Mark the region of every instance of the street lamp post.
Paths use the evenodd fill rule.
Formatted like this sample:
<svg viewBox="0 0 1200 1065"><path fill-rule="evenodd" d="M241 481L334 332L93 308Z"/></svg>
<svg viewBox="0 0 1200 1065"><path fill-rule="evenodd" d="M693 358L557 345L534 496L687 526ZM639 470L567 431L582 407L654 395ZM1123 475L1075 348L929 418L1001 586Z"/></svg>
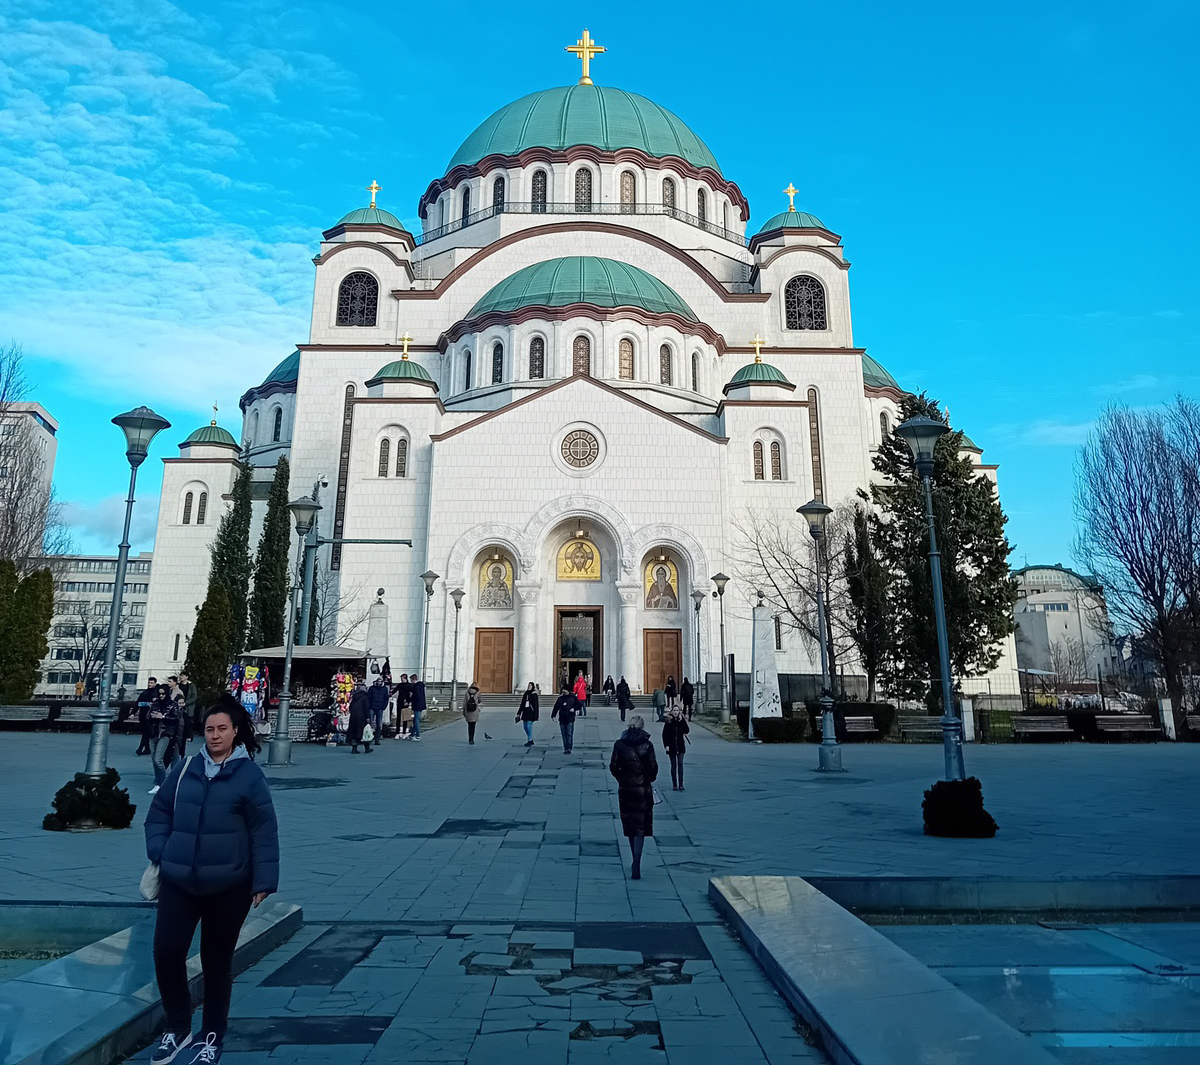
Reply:
<svg viewBox="0 0 1200 1065"><path fill-rule="evenodd" d="M697 589L690 594L695 606L696 648L695 652L696 668L696 686L703 684L703 677L701 671L701 641L700 614L701 606L707 596L704 592Z"/></svg>
<svg viewBox="0 0 1200 1065"><path fill-rule="evenodd" d="M423 647L421 659L421 682L427 682L426 672L431 602L434 590L434 585L440 575L430 569L422 574L421 578L425 585L426 595L424 632Z"/></svg>
<svg viewBox="0 0 1200 1065"><path fill-rule="evenodd" d="M458 680L457 676L459 635L459 625L462 601L466 593L463 588L456 588L450 594L455 610L455 621L453 651L452 689L451 696L451 708L457 707L457 686Z"/></svg>
<svg viewBox="0 0 1200 1065"><path fill-rule="evenodd" d="M725 628L723 606L723 598L726 586L730 578L721 571L710 578L716 587L715 593L719 600L721 673L721 700L720 719L722 723L728 723L730 719L728 692L730 678L727 675L727 668L725 642Z"/></svg>
<svg viewBox="0 0 1200 1065"><path fill-rule="evenodd" d="M837 741L833 707L832 684L830 675L822 575L822 563L824 551L825 523L833 509L814 498L796 510L808 521L810 534L814 540L816 564L816 596L818 639L821 663L821 679L822 691L819 699L822 715L822 742L819 748L819 771L844 772L841 746Z"/></svg>
<svg viewBox="0 0 1200 1065"><path fill-rule="evenodd" d="M289 732L290 704L292 696L290 688L294 646L296 641L296 614L295 591L302 584L306 558L306 540L321 507L312 497L302 497L288 504L288 509L292 513L298 539L297 579L289 590L284 670L275 730L269 746L267 765L277 767L290 765L291 742Z"/></svg>
<svg viewBox="0 0 1200 1065"><path fill-rule="evenodd" d="M122 538L119 548L114 581L114 592L110 608L104 667L100 683L100 696L97 708L90 714L92 723L85 773L89 778L98 779L104 776L107 766L107 754L111 720L110 697L129 548L129 537L137 474L138 469L147 456L150 443L159 432L170 427L170 423L144 405L111 419L125 434L127 446L126 455L131 471Z"/></svg>
<svg viewBox="0 0 1200 1065"><path fill-rule="evenodd" d="M936 443L950 429L945 423L924 417L912 417L896 427L894 433L906 441L912 453L914 466L923 484L929 543L929 554L943 703L942 726L946 780L965 780L965 770L962 746L962 723L955 711L952 694L947 631L942 585L941 562L936 539L931 484Z"/></svg>

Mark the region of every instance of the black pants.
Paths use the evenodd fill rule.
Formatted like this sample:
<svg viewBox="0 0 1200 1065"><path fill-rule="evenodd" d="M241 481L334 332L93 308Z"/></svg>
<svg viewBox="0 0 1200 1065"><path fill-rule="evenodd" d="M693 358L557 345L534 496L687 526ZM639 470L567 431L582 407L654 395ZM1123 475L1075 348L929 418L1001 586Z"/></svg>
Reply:
<svg viewBox="0 0 1200 1065"><path fill-rule="evenodd" d="M152 723L148 720L149 707L139 707L139 718L140 740L139 746L135 753L142 754L148 754L150 751L152 735Z"/></svg>
<svg viewBox="0 0 1200 1065"><path fill-rule="evenodd" d="M250 908L252 896L248 882L212 895L194 895L169 883L165 879L161 882L153 947L156 976L166 1015L166 1030L180 1036L190 1032L192 1008L186 965L188 952L198 922L201 928L201 959L204 982L203 1031L216 1033L218 1041L223 1040L227 1029L233 979L232 960L239 932Z"/></svg>
<svg viewBox="0 0 1200 1065"><path fill-rule="evenodd" d="M477 721L472 721L468 720L467 723L469 743L474 741L476 731Z"/></svg>
<svg viewBox="0 0 1200 1065"><path fill-rule="evenodd" d="M684 760L684 750L671 750L667 752L670 763L673 786L682 788L684 780L683 766Z"/></svg>

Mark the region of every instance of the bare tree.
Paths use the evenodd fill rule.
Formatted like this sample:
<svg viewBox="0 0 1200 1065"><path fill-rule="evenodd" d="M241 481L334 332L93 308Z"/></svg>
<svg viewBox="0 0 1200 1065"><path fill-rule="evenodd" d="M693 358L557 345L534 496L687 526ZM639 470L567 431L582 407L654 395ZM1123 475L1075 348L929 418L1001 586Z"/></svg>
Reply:
<svg viewBox="0 0 1200 1065"><path fill-rule="evenodd" d="M107 607L101 615L95 615L92 601L71 597L62 597L56 600L52 642L54 648L69 652L67 660L73 669L78 671L86 686L90 689L92 682L99 683L107 647L109 613ZM122 671L122 664L128 661L128 652L139 645L140 640L131 636L131 628L141 626L143 619L123 617L118 622L116 667L118 674Z"/></svg>
<svg viewBox="0 0 1200 1065"><path fill-rule="evenodd" d="M1049 668L1056 676L1056 686L1061 687L1065 684L1092 679L1089 675L1087 654L1080 640L1070 637L1066 637L1049 643Z"/></svg>
<svg viewBox="0 0 1200 1065"><path fill-rule="evenodd" d="M367 594L367 586L361 582L352 587L344 588L340 572L324 570L318 563L314 573L310 624L311 642L315 644L344 644L365 625L375 596Z"/></svg>

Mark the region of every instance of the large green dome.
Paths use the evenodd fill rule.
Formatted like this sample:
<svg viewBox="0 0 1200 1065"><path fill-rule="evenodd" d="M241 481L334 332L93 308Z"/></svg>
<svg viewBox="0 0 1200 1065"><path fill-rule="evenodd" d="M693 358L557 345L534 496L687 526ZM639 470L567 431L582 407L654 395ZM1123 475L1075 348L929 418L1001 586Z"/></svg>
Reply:
<svg viewBox="0 0 1200 1065"><path fill-rule="evenodd" d="M861 358L864 384L869 387L875 387L884 388L888 387L900 390L900 386L888 371L878 362L864 352Z"/></svg>
<svg viewBox="0 0 1200 1065"><path fill-rule="evenodd" d="M476 303L467 317L472 318L491 312L511 312L527 306L545 306L552 307L583 303L605 308L636 307L655 313L671 313L696 322L698 317L676 292L663 282L638 267L610 259L590 256L570 256L537 263L518 271L495 286Z"/></svg>
<svg viewBox="0 0 1200 1065"><path fill-rule="evenodd" d="M674 114L640 95L609 87L592 84L578 84L535 92L498 110L471 133L456 152L447 169L476 163L486 156L496 154L511 156L533 146L557 150L585 144L604 150L638 148L653 157L677 156L699 168L708 167L720 173L720 167L708 147Z"/></svg>

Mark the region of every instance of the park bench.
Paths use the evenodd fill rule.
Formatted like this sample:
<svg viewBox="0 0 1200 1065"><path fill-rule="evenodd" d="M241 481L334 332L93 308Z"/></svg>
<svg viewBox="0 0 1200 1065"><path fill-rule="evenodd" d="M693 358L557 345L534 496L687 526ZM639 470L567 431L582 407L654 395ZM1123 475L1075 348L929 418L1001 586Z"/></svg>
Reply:
<svg viewBox="0 0 1200 1065"><path fill-rule="evenodd" d="M880 736L873 717L866 715L861 716L848 716L844 717L847 742L852 739L859 740L875 740ZM822 727L823 719L822 715L817 715L816 720L817 728L823 737Z"/></svg>
<svg viewBox="0 0 1200 1065"><path fill-rule="evenodd" d="M6 706L0 707L0 720L13 721L46 721L49 709L45 706Z"/></svg>
<svg viewBox="0 0 1200 1065"><path fill-rule="evenodd" d="M927 742L931 741L938 742L942 741L942 730L939 718L931 717L924 715L901 715L898 719L898 728L902 742L907 742L911 739Z"/></svg>
<svg viewBox="0 0 1200 1065"><path fill-rule="evenodd" d="M1052 738L1075 739L1074 730L1070 727L1066 716L1019 714L1012 716L1012 728L1014 737L1021 741L1030 738Z"/></svg>
<svg viewBox="0 0 1200 1065"><path fill-rule="evenodd" d="M1200 714L1188 714L1185 718L1185 722L1188 729L1192 731L1200 732Z"/></svg>
<svg viewBox="0 0 1200 1065"><path fill-rule="evenodd" d="M1097 732L1102 738L1113 737L1122 737L1156 739L1160 737L1160 730L1149 714L1117 714L1115 715L1097 715L1094 720Z"/></svg>

